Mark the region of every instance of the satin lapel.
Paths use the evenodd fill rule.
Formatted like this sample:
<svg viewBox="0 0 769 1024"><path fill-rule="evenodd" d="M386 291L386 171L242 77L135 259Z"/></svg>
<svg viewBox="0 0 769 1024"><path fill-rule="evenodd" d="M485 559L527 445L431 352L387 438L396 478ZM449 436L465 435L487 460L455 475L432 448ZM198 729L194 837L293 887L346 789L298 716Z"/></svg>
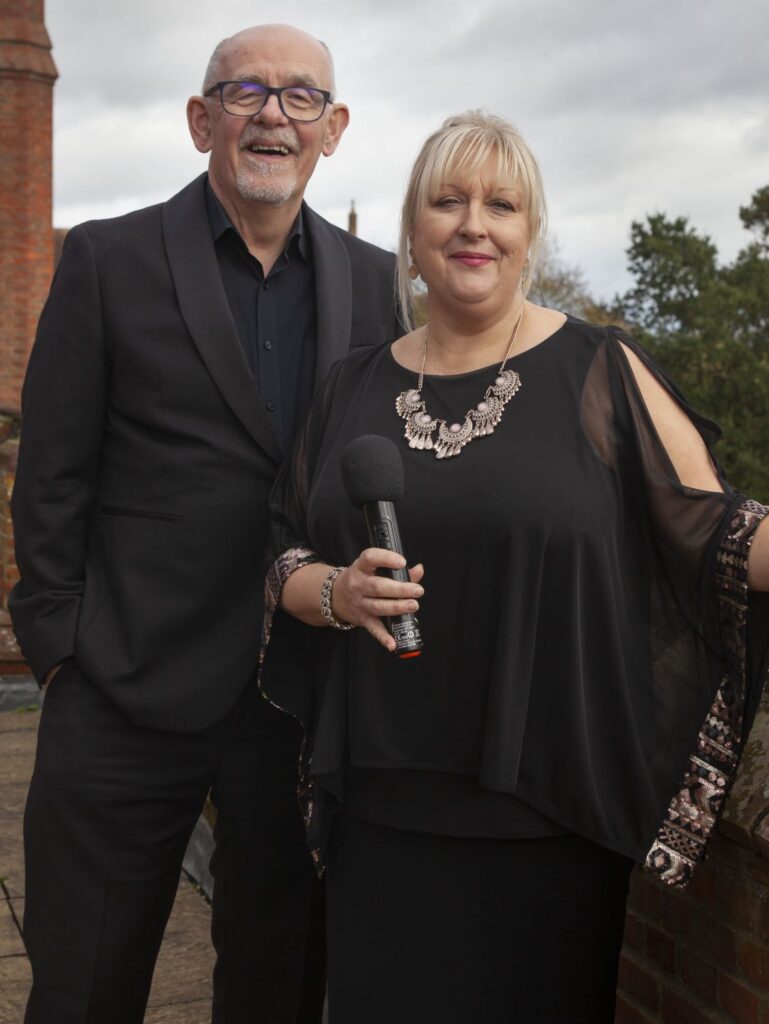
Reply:
<svg viewBox="0 0 769 1024"><path fill-rule="evenodd" d="M204 190L205 176L201 176L166 203L163 212L163 230L167 256L182 316L204 362L223 398L257 443L278 463L281 459L280 452L269 425L266 413L261 408L228 305L217 262L206 211Z"/></svg>
<svg viewBox="0 0 769 1024"><path fill-rule="evenodd" d="M305 206L304 214L312 249L317 301L317 324L316 389L324 380L332 364L349 353L352 313L352 291L350 262L348 252L339 235L338 230Z"/></svg>

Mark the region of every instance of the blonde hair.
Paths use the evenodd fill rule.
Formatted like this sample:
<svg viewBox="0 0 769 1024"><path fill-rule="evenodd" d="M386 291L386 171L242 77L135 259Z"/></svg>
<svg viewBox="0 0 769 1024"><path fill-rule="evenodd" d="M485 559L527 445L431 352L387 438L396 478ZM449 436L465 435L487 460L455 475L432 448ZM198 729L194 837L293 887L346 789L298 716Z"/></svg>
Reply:
<svg viewBox="0 0 769 1024"><path fill-rule="evenodd" d="M415 296L414 287L408 275L410 236L419 213L437 196L440 186L456 172L472 177L493 153L497 159L497 172L500 178L515 183L521 189L530 232L529 271L521 286L524 296L528 292L546 228L547 213L542 181L536 160L515 126L503 119L481 110L472 110L449 118L425 141L412 169L402 207L396 278L396 285L403 321L408 330L413 328L411 312Z"/></svg>

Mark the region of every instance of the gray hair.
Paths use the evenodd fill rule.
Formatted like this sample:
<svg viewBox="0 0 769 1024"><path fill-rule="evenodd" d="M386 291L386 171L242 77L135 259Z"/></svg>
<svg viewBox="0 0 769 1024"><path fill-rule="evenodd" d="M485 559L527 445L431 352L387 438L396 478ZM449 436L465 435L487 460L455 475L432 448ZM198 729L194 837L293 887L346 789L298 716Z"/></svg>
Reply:
<svg viewBox="0 0 769 1024"><path fill-rule="evenodd" d="M529 271L521 286L524 297L529 290L546 227L547 212L541 175L536 161L530 149L514 125L503 119L481 110L471 110L449 118L425 141L411 171L402 207L396 278L397 293L404 323L408 329L414 329L410 313L415 297L414 287L408 275L410 236L417 218L422 209L436 197L441 185L457 170L472 177L492 154L496 156L499 176L521 187L530 230Z"/></svg>

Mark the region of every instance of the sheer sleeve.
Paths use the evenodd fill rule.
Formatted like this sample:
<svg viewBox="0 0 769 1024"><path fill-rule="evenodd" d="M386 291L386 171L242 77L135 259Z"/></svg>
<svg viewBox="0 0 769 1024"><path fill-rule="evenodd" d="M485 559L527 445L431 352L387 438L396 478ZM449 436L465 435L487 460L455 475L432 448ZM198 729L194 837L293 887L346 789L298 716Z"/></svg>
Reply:
<svg viewBox="0 0 769 1024"><path fill-rule="evenodd" d="M264 609L259 666L259 685L263 695L275 706L297 718L306 730L312 714L317 668L323 652L325 631L305 626L279 608L281 591L288 577L301 567L324 560L322 554L313 550L309 540L307 514L310 492L329 423L335 408L334 398L342 375L342 362L332 367L324 387L315 398L304 424L276 479L270 498L271 534L265 585Z"/></svg>
<svg viewBox="0 0 769 1024"><path fill-rule="evenodd" d="M693 410L648 354L629 337L610 328L605 345L599 347L585 385L582 404L582 424L600 458L617 472L628 512L646 533L650 570L648 643L652 668L650 738L654 752L652 769L661 793L674 794L643 865L670 885L685 886L702 855L735 773L751 718L767 675L769 617L766 600L748 598L747 559L755 530L769 509L731 490L718 469L724 492L699 490L682 485L644 402L622 344L630 347L682 408L710 451L720 435L717 426Z"/></svg>

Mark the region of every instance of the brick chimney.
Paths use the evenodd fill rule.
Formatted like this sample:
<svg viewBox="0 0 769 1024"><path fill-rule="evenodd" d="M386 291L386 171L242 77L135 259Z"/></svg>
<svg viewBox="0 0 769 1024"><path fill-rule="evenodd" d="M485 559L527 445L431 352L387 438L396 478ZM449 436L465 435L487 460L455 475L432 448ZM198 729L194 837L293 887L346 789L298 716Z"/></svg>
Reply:
<svg viewBox="0 0 769 1024"><path fill-rule="evenodd" d="M53 265L52 192L52 92L57 73L50 51L51 45L44 23L44 0L0 0L0 673L24 671L24 666L4 609L8 592L19 575L14 560L9 502L13 486L18 439L21 386L40 311L48 291Z"/></svg>
<svg viewBox="0 0 769 1024"><path fill-rule="evenodd" d="M50 53L51 45L44 23L44 0L0 0L0 413L19 410L21 385L37 322L50 282L53 264L52 199L52 91L57 72Z"/></svg>

